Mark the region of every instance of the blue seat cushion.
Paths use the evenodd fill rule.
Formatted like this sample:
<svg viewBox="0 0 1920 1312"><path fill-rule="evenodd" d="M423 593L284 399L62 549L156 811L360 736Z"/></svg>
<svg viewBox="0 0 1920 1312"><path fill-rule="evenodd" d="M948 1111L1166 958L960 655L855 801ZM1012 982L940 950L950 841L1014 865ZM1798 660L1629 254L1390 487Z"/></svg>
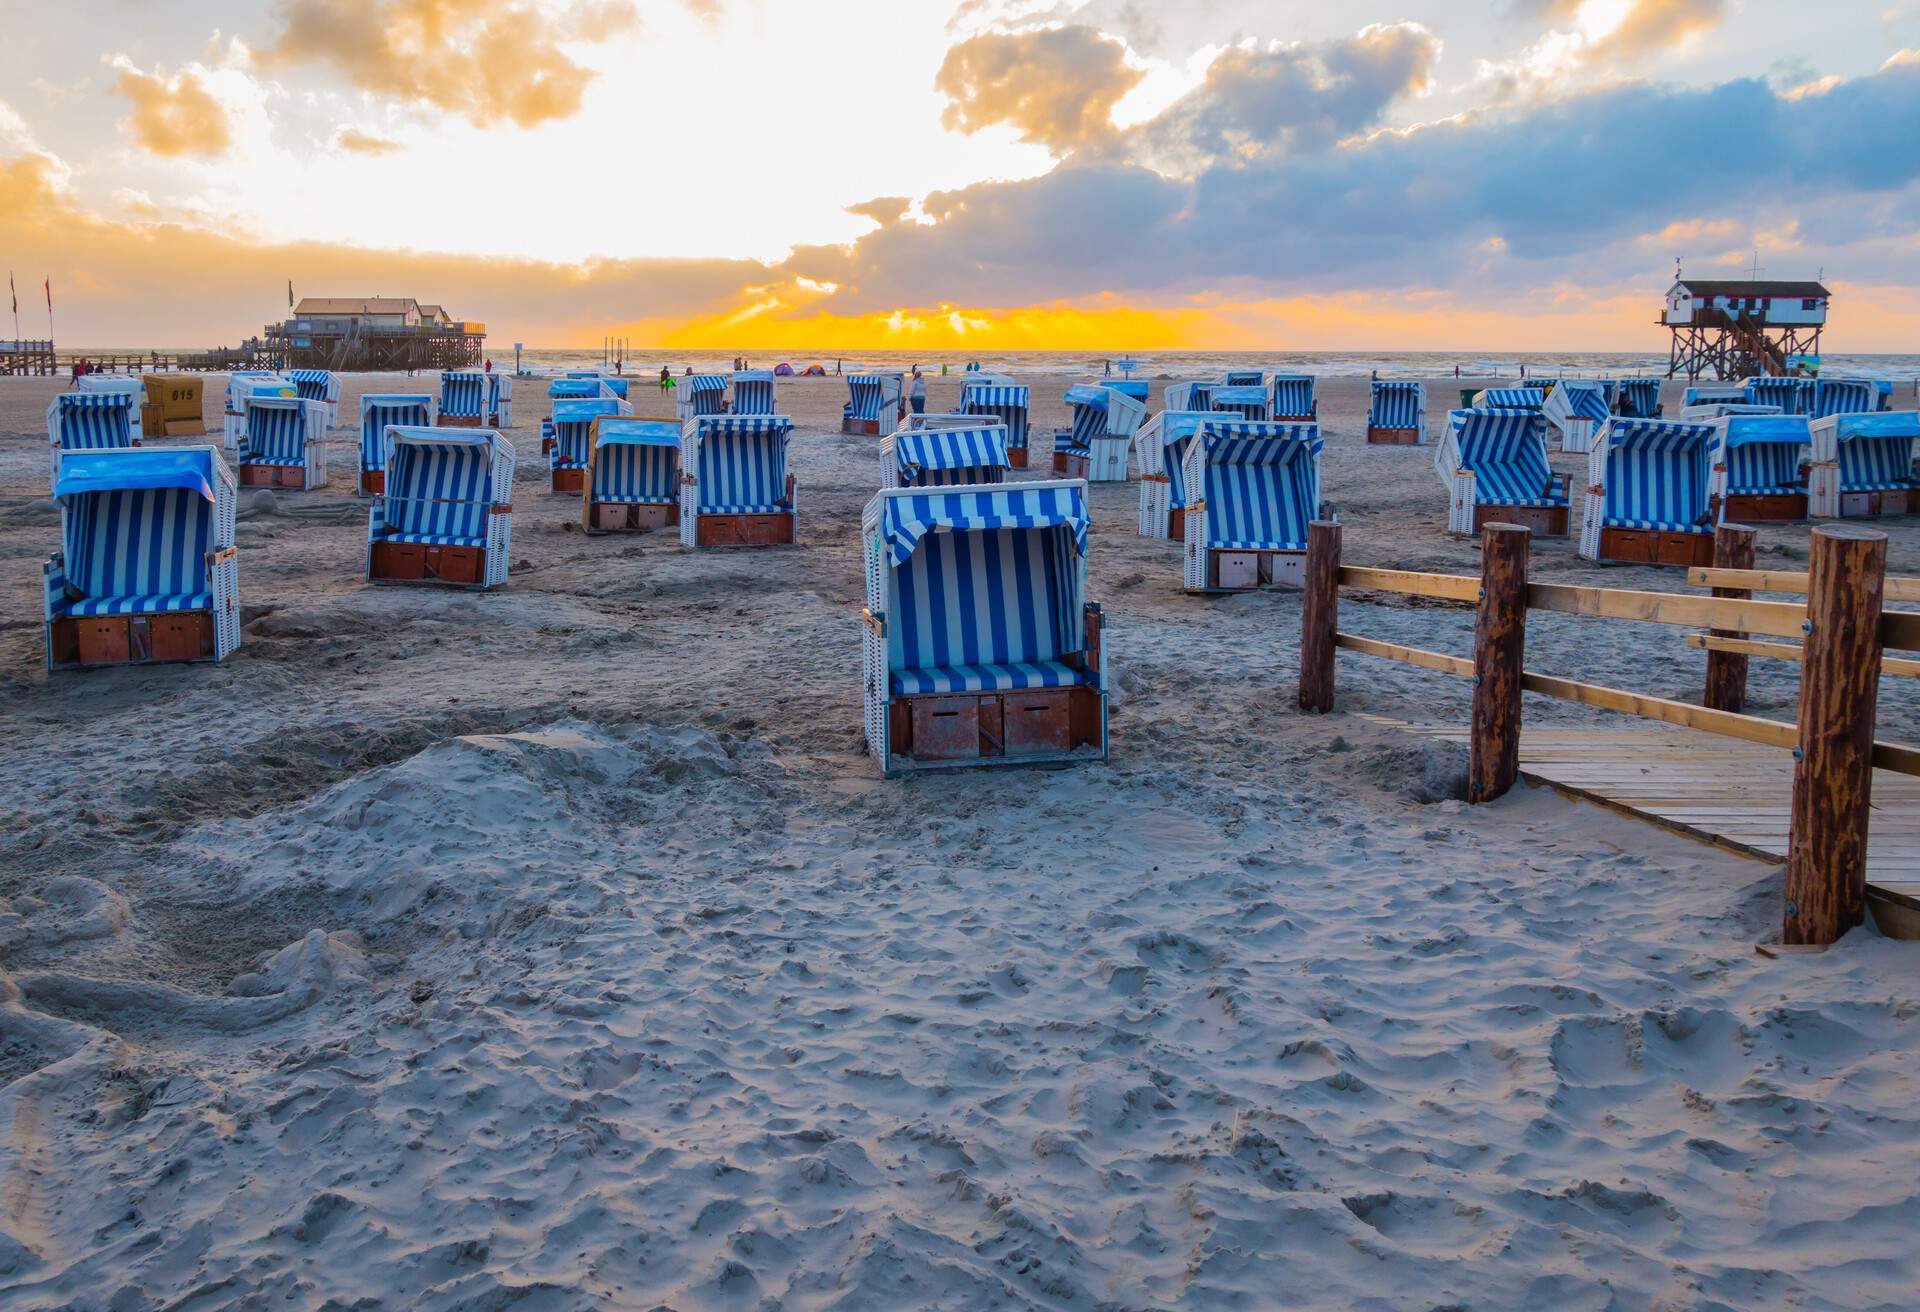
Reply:
<svg viewBox="0 0 1920 1312"><path fill-rule="evenodd" d="M1217 542L1210 541L1205 544L1208 550L1247 551L1251 550L1266 551L1303 551L1307 548L1305 541L1284 542L1280 541L1237 540Z"/></svg>
<svg viewBox="0 0 1920 1312"><path fill-rule="evenodd" d="M1671 521L1646 520L1609 516L1603 522L1604 526L1640 530L1710 534L1712 530L1709 526Z"/></svg>
<svg viewBox="0 0 1920 1312"><path fill-rule="evenodd" d="M1906 479L1896 479L1884 481L1871 481L1855 483L1844 483L1840 490L1847 493L1886 490L1912 490L1920 487L1920 480Z"/></svg>
<svg viewBox="0 0 1920 1312"><path fill-rule="evenodd" d="M246 464L283 467L303 467L305 463L304 459L285 457L266 457L248 456L242 458L241 463Z"/></svg>
<svg viewBox="0 0 1920 1312"><path fill-rule="evenodd" d="M791 513L793 508L789 505L771 504L739 504L735 505L701 505L697 512L702 515L726 515L749 514L762 515Z"/></svg>
<svg viewBox="0 0 1920 1312"><path fill-rule="evenodd" d="M912 695L1075 687L1087 682L1086 673L1060 661L1047 660L1006 664L969 665L892 671L891 688L896 695Z"/></svg>
<svg viewBox="0 0 1920 1312"><path fill-rule="evenodd" d="M485 547L484 538L461 536L398 532L392 532L385 535L381 540L392 542L429 545L449 545L475 547Z"/></svg>
<svg viewBox="0 0 1920 1312"><path fill-rule="evenodd" d="M213 603L211 591L183 594L157 594L84 598L68 602L64 608L66 614L77 617L166 613L212 609Z"/></svg>

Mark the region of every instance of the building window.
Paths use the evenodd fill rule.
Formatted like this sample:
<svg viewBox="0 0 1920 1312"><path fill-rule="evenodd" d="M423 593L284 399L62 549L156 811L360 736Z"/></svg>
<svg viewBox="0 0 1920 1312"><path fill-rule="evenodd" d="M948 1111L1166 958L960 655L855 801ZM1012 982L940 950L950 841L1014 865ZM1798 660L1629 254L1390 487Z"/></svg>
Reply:
<svg viewBox="0 0 1920 1312"><path fill-rule="evenodd" d="M1805 311L1815 311L1821 309L1821 301L1817 298L1807 298L1802 300L1802 309Z"/></svg>

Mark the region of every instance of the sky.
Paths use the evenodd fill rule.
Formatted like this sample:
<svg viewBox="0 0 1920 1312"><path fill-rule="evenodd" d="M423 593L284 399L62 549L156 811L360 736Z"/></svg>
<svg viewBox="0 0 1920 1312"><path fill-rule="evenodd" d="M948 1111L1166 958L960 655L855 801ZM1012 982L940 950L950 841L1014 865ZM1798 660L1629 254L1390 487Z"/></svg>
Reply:
<svg viewBox="0 0 1920 1312"><path fill-rule="evenodd" d="M410 295L489 325L490 341L563 348L621 335L640 345L698 350L1661 350L1658 306L1677 264L1700 277L1823 278L1834 291L1830 352L1915 351L1920 326L1920 0L1031 0L62 0L0 1L0 251L19 288L21 333L44 336L48 278L61 344L182 347L234 344L285 313L287 295Z"/></svg>

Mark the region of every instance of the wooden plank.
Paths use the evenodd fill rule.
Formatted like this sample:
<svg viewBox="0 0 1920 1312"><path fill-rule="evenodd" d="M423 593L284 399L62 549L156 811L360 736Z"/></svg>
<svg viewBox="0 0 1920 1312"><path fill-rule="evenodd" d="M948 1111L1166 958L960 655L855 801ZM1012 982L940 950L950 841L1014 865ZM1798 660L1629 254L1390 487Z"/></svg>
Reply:
<svg viewBox="0 0 1920 1312"><path fill-rule="evenodd" d="M1742 588L1757 591L1805 595L1809 577L1807 573L1756 569L1728 569L1704 567L1691 567L1688 572L1688 581L1692 586ZM1884 580L1884 598L1889 601L1920 602L1920 578L1889 575Z"/></svg>
<svg viewBox="0 0 1920 1312"><path fill-rule="evenodd" d="M1772 746L1791 749L1799 739L1796 725L1743 714L1713 710L1695 705L1579 681L1527 672L1523 677L1523 688L1540 694Z"/></svg>
<svg viewBox="0 0 1920 1312"><path fill-rule="evenodd" d="M1558 584L1532 584L1529 588L1530 608L1569 614L1703 628L1713 628L1788 637L1800 637L1807 616L1804 605Z"/></svg>
<svg viewBox="0 0 1920 1312"><path fill-rule="evenodd" d="M1366 567L1342 566L1338 572L1340 585L1473 603L1479 601L1480 579L1471 576L1438 574Z"/></svg>
<svg viewBox="0 0 1920 1312"><path fill-rule="evenodd" d="M1700 649L1799 662L1804 658L1803 649L1797 645L1745 639L1724 638L1716 635L1692 633L1684 635L1687 646ZM1908 677L1920 677L1920 661L1893 657L1883 657L1881 671L1883 676Z"/></svg>
<svg viewBox="0 0 1920 1312"><path fill-rule="evenodd" d="M1335 634L1335 644L1341 648L1434 670L1463 678L1472 678L1474 671L1474 662L1470 659L1340 632Z"/></svg>

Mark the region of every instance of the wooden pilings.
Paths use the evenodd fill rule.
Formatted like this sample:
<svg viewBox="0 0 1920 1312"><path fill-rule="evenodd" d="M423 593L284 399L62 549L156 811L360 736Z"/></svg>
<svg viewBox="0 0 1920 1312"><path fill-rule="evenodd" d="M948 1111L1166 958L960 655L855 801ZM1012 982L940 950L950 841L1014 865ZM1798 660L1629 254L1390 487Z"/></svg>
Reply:
<svg viewBox="0 0 1920 1312"><path fill-rule="evenodd" d="M1304 589L1298 703L1301 710L1319 713L1331 712L1334 701L1341 529L1338 523L1318 520L1310 522L1303 585Z"/></svg>
<svg viewBox="0 0 1920 1312"><path fill-rule="evenodd" d="M1748 656L1728 650L1709 650L1707 660L1704 705L1711 709L1733 712L1744 711L1749 660ZM1755 529L1723 523L1716 530L1714 540L1714 568L1753 569L1755 557ZM1750 600L1753 594L1749 589L1715 587L1712 596ZM1712 636L1745 640L1745 632L1711 629Z"/></svg>
<svg viewBox="0 0 1920 1312"><path fill-rule="evenodd" d="M1813 529L1787 872L1783 942L1792 945L1832 943L1862 921L1877 694L1882 648L1880 627L1887 539L1881 532L1843 524Z"/></svg>
<svg viewBox="0 0 1920 1312"><path fill-rule="evenodd" d="M1474 684L1471 719L1468 801L1475 804L1501 797L1517 780L1526 617L1528 603L1527 579L1531 532L1520 525L1493 523L1483 527L1481 585L1475 631Z"/></svg>

